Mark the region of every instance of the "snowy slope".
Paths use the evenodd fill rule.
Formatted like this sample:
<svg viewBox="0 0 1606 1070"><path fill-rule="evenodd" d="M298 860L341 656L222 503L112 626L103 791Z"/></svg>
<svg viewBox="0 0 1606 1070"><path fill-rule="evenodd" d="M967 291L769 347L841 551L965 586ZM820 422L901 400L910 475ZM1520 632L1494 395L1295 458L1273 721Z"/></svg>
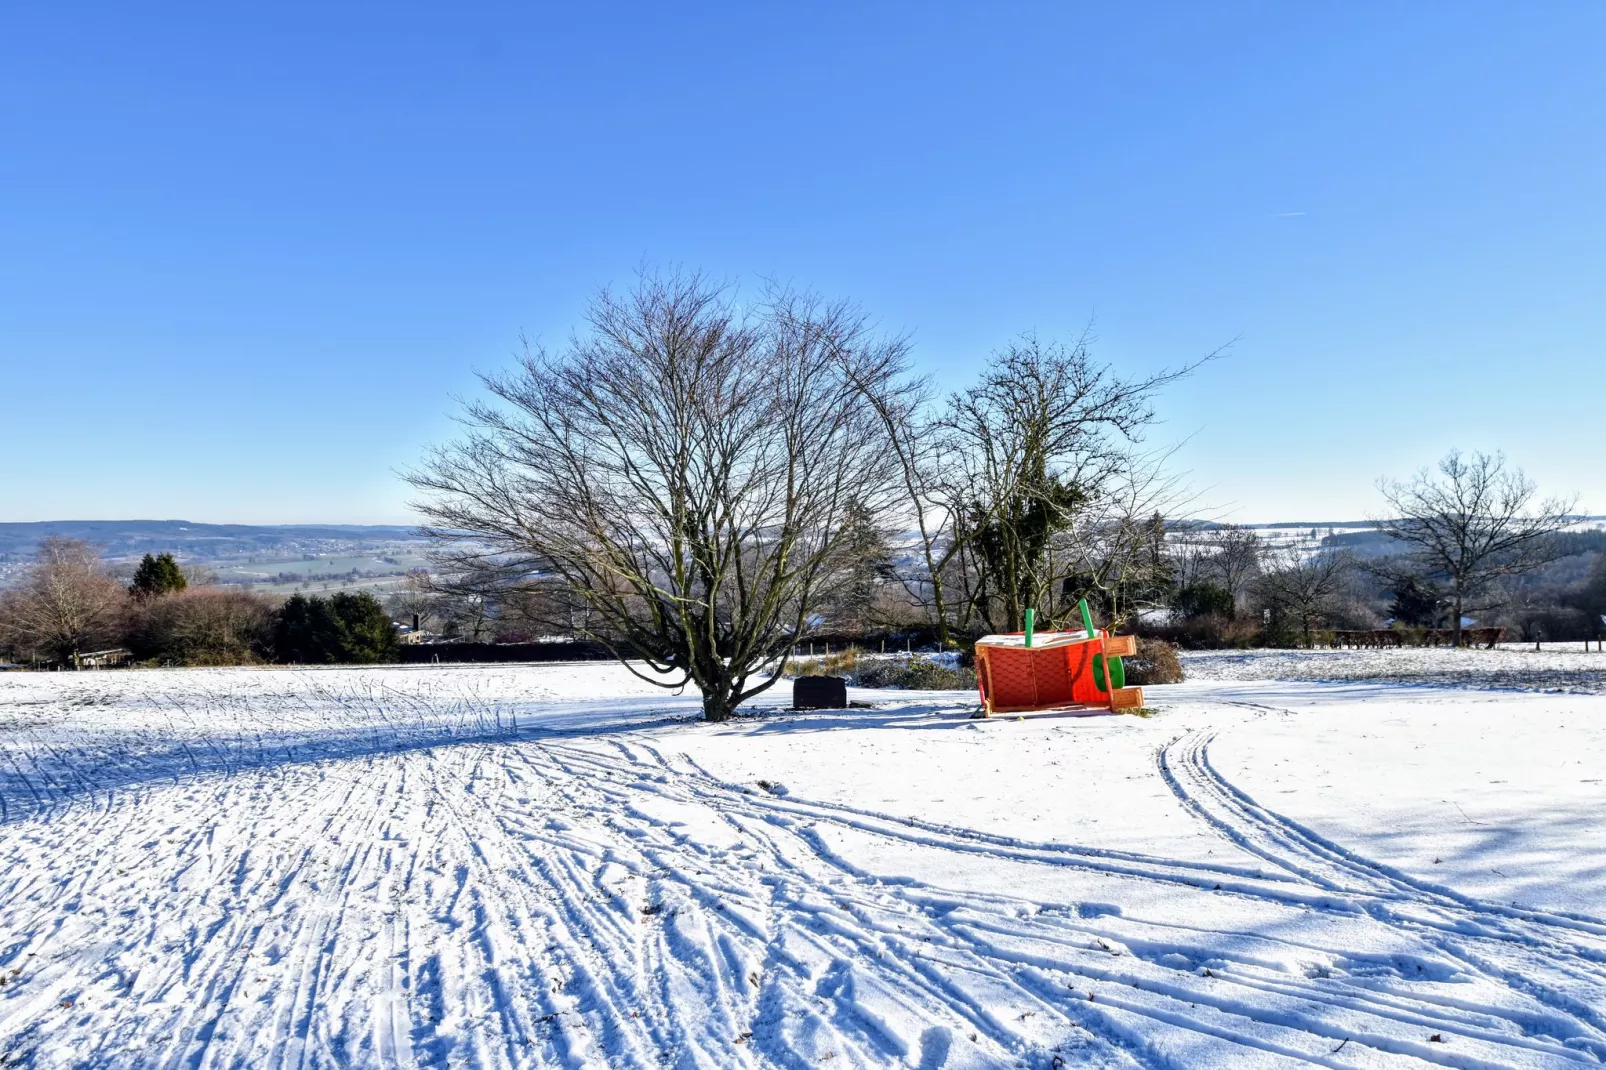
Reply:
<svg viewBox="0 0 1606 1070"><path fill-rule="evenodd" d="M614 665L301 671L215 670L0 676L0 1060L39 1066L950 1066L1591 1066L1606 1057L1606 793L1592 773L1606 767L1605 697L1225 679L1151 691L1153 718L1055 716L972 722L970 695L861 693L876 709L800 716L776 710L721 727L693 723L695 700L652 689Z"/></svg>

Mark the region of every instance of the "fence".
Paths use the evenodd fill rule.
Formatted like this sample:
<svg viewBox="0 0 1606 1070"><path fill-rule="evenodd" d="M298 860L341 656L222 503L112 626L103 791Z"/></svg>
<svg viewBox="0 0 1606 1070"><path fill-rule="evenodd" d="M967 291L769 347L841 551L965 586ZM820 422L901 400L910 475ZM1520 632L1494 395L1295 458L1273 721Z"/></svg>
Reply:
<svg viewBox="0 0 1606 1070"><path fill-rule="evenodd" d="M614 655L600 643L575 640L555 642L498 644L492 643L459 642L399 645L396 649L397 660L405 664L594 661L611 659Z"/></svg>
<svg viewBox="0 0 1606 1070"><path fill-rule="evenodd" d="M1406 646L1452 646L1456 636L1452 629L1365 629L1361 630L1335 630L1330 633L1329 645L1333 648L1394 648ZM1505 640L1505 629L1489 627L1462 628L1461 635L1463 645L1491 649Z"/></svg>

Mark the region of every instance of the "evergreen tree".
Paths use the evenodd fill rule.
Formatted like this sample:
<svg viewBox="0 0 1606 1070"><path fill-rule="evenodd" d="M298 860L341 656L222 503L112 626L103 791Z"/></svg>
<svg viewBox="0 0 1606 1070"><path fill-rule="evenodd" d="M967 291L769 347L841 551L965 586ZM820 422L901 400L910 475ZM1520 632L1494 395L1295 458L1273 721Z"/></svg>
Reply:
<svg viewBox="0 0 1606 1070"><path fill-rule="evenodd" d="M375 596L367 592L352 593L340 592L333 595L329 601L331 614L338 623L341 637L341 661L345 663L377 663L392 660L396 643L396 630L382 605Z"/></svg>
<svg viewBox="0 0 1606 1070"><path fill-rule="evenodd" d="M1439 590L1425 580L1415 576L1407 575L1398 580L1393 588L1389 612L1394 620L1405 625L1424 627L1433 627L1439 616L1439 607L1443 599Z"/></svg>
<svg viewBox="0 0 1606 1070"><path fill-rule="evenodd" d="M307 664L371 664L392 660L397 634L381 603L372 594L339 592L329 597L294 595L281 607L274 638L275 654L280 662Z"/></svg>
<svg viewBox="0 0 1606 1070"><path fill-rule="evenodd" d="M129 592L142 597L154 597L181 591L188 587L188 581L170 552L153 556L147 552L136 570Z"/></svg>
<svg viewBox="0 0 1606 1070"><path fill-rule="evenodd" d="M894 561L883 532L876 524L871 510L855 499L847 507L839 530L840 570L834 593L830 600L833 614L841 624L855 631L864 631L872 624L875 600L881 586L895 578Z"/></svg>
<svg viewBox="0 0 1606 1070"><path fill-rule="evenodd" d="M1235 616L1235 599L1230 591L1207 581L1199 581L1177 589L1172 597L1172 608L1184 617L1211 616L1230 618Z"/></svg>

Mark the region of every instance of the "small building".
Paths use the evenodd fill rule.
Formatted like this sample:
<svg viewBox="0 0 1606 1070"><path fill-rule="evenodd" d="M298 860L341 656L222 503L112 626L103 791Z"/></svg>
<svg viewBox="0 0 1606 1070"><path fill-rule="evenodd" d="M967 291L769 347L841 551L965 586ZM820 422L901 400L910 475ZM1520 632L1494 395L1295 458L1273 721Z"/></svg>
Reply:
<svg viewBox="0 0 1606 1070"><path fill-rule="evenodd" d="M125 667L133 662L133 652L125 648L114 648L106 650L74 654L74 667L78 669L99 669Z"/></svg>

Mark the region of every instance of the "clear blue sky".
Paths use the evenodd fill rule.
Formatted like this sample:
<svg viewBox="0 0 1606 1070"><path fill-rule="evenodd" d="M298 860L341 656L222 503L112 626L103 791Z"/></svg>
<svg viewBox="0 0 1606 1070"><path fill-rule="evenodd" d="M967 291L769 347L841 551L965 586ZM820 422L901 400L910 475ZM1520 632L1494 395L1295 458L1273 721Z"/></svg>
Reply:
<svg viewBox="0 0 1606 1070"><path fill-rule="evenodd" d="M451 396L508 359L520 332L561 343L592 290L645 262L689 264L728 277L778 276L862 302L888 330L912 332L923 366L953 387L965 383L985 353L1021 330L1068 336L1096 316L1099 353L1133 372L1191 358L1241 335L1232 356L1168 395L1160 438L1189 439L1180 457L1207 502L1243 520L1358 518L1376 509L1375 478L1408 472L1452 447L1503 449L1544 485L1606 512L1606 3L933 5L11 4L0 18L0 520L137 517L249 522L408 522L407 493L392 474L450 431Z"/></svg>

